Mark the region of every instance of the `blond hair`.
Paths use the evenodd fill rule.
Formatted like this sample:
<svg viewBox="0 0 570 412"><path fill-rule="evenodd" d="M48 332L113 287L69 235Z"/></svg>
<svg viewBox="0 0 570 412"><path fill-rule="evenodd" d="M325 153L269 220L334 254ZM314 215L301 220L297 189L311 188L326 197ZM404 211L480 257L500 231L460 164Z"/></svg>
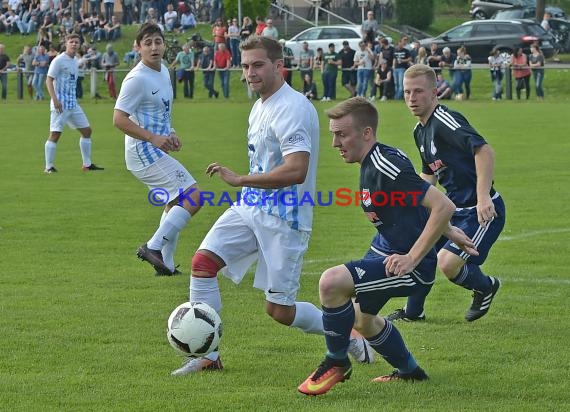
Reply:
<svg viewBox="0 0 570 412"><path fill-rule="evenodd" d="M436 75L434 70L430 67L426 65L422 64L415 64L410 67L406 70L404 74L404 78L414 78L422 76L425 76L429 82L431 87L436 88Z"/></svg>

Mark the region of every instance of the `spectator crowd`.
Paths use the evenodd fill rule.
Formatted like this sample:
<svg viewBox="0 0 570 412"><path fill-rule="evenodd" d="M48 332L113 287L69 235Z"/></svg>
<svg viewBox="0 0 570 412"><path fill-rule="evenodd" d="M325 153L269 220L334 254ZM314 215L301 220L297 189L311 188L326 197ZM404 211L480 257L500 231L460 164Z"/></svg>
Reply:
<svg viewBox="0 0 570 412"><path fill-rule="evenodd" d="M114 0L89 0L89 12L79 7L73 20L69 0L9 0L7 9L0 14L0 31L9 35L36 36L35 45L24 48L16 63L18 69L24 71L30 97L41 101L44 97L43 85L49 64L60 50L66 34L74 33L80 36L81 49L77 56L80 68L77 92L79 97L83 96L82 73L93 68L104 71L110 97L116 98L114 69L119 65L119 58L113 49L112 43L121 36L121 25L146 22L157 23L164 33L179 34L195 29L198 21L212 21L211 41L205 41L195 33L181 48L180 52L168 64L177 70L176 78L183 86L184 97L193 98L197 71L202 71L202 82L210 98L218 98L220 94L214 87L217 72L223 98L229 98L231 69L239 69L241 62L239 44L252 34L279 39L279 32L270 18L256 17L255 21L246 15L240 23L235 17L224 21L221 16L221 3L217 0L188 1L177 3L173 0L122 0L121 20L115 13ZM298 71L302 92L312 100L330 101L335 99L339 73L341 79L340 83L349 93L348 97L361 96L373 100L403 99L403 75L407 68L416 63L430 65L436 72L439 99L468 100L471 96L472 61L465 46L453 51L446 47L442 49L434 42L428 51L417 42L410 42L408 36L403 36L394 44L387 38L381 36L373 11L369 11L361 29L362 38L356 51L351 48L345 40L340 51L331 42L326 50L319 48L312 50L306 41L297 57L280 39L284 49L284 62L283 75L288 84L292 84L294 71ZM544 59L537 45L528 57L519 50L509 59L494 50L489 57L492 100L502 99L502 83L506 66L513 69L518 99L524 89L527 100L530 95L530 76L534 75L537 98L543 99ZM124 55L123 61L130 68L139 61L138 52L134 44L133 49ZM10 62L1 50L0 55L0 77L3 86L7 85L5 73ZM314 73L319 71L322 84L317 86ZM99 42L107 43L102 54L96 46Z"/></svg>

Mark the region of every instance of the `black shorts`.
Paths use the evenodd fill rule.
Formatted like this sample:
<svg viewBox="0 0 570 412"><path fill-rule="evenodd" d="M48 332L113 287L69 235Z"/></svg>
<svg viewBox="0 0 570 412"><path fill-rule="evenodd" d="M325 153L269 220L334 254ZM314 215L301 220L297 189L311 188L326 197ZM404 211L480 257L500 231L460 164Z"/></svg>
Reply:
<svg viewBox="0 0 570 412"><path fill-rule="evenodd" d="M356 86L357 82L357 75L356 70L351 70L343 69L342 74L342 86L347 85L349 84L353 86Z"/></svg>
<svg viewBox="0 0 570 412"><path fill-rule="evenodd" d="M345 263L352 276L355 285L356 301L359 305L362 312L367 314L376 315L389 300L394 297L406 297L412 295L427 295L434 283L437 260L435 255L424 258L412 272L403 276L387 276L383 262L387 254L370 250L362 259Z"/></svg>

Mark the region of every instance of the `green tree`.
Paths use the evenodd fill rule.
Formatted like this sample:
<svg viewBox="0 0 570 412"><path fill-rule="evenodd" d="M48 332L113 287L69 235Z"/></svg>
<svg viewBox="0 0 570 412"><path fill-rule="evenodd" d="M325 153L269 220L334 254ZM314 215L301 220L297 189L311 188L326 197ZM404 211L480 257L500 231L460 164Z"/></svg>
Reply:
<svg viewBox="0 0 570 412"><path fill-rule="evenodd" d="M264 18L267 14L272 0L241 0L242 10L242 16L249 16L255 23L255 17L260 16ZM227 18L234 17L238 17L238 0L223 0L224 9L224 13Z"/></svg>
<svg viewBox="0 0 570 412"><path fill-rule="evenodd" d="M427 29L433 21L434 17L434 0L396 0L396 12L398 24L411 26L421 30Z"/></svg>

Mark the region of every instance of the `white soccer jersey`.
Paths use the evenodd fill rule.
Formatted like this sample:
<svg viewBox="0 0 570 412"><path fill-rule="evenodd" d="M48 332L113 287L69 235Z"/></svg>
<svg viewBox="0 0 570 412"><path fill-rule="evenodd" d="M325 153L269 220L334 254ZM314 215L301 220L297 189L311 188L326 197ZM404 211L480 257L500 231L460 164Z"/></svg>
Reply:
<svg viewBox="0 0 570 412"><path fill-rule="evenodd" d="M276 93L263 102L259 99L254 105L249 116L248 141L248 151L250 167L249 174L267 173L283 163L283 156L301 151L310 153L309 169L304 183L277 189L261 189L244 187L241 193L246 205L254 203L253 199L257 198L256 206L264 211L287 221L294 230L311 231L313 207L309 202L299 202L308 196L315 200L316 174L319 150L319 122L316 110L308 99L285 83Z"/></svg>
<svg viewBox="0 0 570 412"><path fill-rule="evenodd" d="M141 127L155 134L169 136L171 132L171 120L173 96L173 92L168 69L162 64L160 73L139 62L127 75L123 81L115 108L129 114L131 119ZM144 141L125 135L125 158L127 169L135 171L144 169L165 155L165 152L154 146L149 142Z"/></svg>
<svg viewBox="0 0 570 412"><path fill-rule="evenodd" d="M49 67L47 75L48 76L54 79L54 87L57 98L61 103L63 109L72 109L78 106L76 94L76 88L79 68L77 61L66 53L62 53L55 57ZM51 110L54 110L53 99L50 103Z"/></svg>

